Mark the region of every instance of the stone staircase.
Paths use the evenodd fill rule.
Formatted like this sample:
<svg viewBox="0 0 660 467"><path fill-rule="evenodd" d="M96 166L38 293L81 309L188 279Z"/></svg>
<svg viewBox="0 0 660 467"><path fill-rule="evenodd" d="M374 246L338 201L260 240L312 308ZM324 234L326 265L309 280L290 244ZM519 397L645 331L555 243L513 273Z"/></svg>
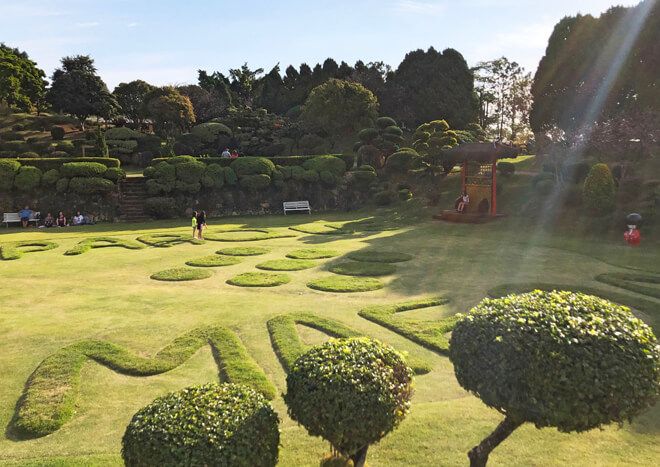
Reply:
<svg viewBox="0 0 660 467"><path fill-rule="evenodd" d="M146 184L146 179L143 177L129 177L120 181L120 198L119 217L120 221L129 222L142 222L151 220L151 218L144 210L145 201L147 197Z"/></svg>

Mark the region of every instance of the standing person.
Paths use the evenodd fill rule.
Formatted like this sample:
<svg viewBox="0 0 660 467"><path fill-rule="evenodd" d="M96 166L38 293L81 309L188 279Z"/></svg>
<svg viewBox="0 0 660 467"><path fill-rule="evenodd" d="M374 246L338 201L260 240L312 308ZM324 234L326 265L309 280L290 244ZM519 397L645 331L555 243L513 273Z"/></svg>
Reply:
<svg viewBox="0 0 660 467"><path fill-rule="evenodd" d="M198 239L202 239L203 241L203 229L205 228L206 224L206 214L204 210L203 210L196 216L198 235Z"/></svg>
<svg viewBox="0 0 660 467"><path fill-rule="evenodd" d="M22 224L24 228L28 226L29 220L33 213L33 211L29 209L29 205L26 205L24 209L20 210L20 215L22 223Z"/></svg>
<svg viewBox="0 0 660 467"><path fill-rule="evenodd" d="M230 157L232 158L236 158L239 157L238 152L237 148L236 150L235 148L232 152Z"/></svg>
<svg viewBox="0 0 660 467"><path fill-rule="evenodd" d="M231 154L228 147L221 153L221 157L224 158L228 158L232 155Z"/></svg>
<svg viewBox="0 0 660 467"><path fill-rule="evenodd" d="M196 239L197 237L196 233L197 225L197 215L198 215L197 211L193 211L192 218L192 227L193 231L192 233L193 239Z"/></svg>

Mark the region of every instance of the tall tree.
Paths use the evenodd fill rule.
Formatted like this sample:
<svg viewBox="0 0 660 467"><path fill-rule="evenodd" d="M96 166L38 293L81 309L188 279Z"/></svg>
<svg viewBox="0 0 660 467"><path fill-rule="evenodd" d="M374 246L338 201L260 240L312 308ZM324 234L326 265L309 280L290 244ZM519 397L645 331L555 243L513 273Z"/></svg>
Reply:
<svg viewBox="0 0 660 467"><path fill-rule="evenodd" d="M478 104L474 89L474 78L463 56L454 49L447 49L440 53L432 47L425 52L421 49L408 53L395 72L388 77L388 92L383 98L383 111L391 115L398 121L402 121L406 124L416 126L422 123L443 118L454 128L463 128L469 123L477 120Z"/></svg>
<svg viewBox="0 0 660 467"><path fill-rule="evenodd" d="M515 139L518 134L524 131L527 123L531 99L529 91L531 83L531 75L525 71L517 62L511 62L505 56L494 60L479 62L473 70L481 105L481 125L497 136L502 137L507 133L511 139Z"/></svg>
<svg viewBox="0 0 660 467"><path fill-rule="evenodd" d="M210 75L204 70L198 70L198 85L209 92L215 92L217 95L217 99L225 103L229 107L233 106L233 99L229 88L230 82L222 73L216 71Z"/></svg>
<svg viewBox="0 0 660 467"><path fill-rule="evenodd" d="M0 43L0 102L4 101L10 107L14 106L24 111L29 111L33 108L40 110L42 106L47 82L43 79L45 75L44 71L36 67L36 63L29 59L27 54L16 49L8 47L4 43Z"/></svg>
<svg viewBox="0 0 660 467"><path fill-rule="evenodd" d="M170 137L178 133L183 132L188 129L195 121L193 106L188 98L180 94L174 87L168 86L152 90L146 97L148 114L153 119L157 131L165 136Z"/></svg>
<svg viewBox="0 0 660 467"><path fill-rule="evenodd" d="M549 40L545 55L542 59L536 72L531 92L535 101L529 118L534 134L550 132L555 128L567 133L573 133L596 122L641 109L660 109L660 76L657 71L660 66L660 3L655 0L646 0L631 8L613 7L598 18L580 15L563 18L555 27Z"/></svg>
<svg viewBox="0 0 660 467"><path fill-rule="evenodd" d="M218 92L214 90L210 92L198 85L177 86L177 90L184 96L188 97L194 109L195 119L196 123L203 123L217 117L225 115L229 109L231 100L225 98Z"/></svg>
<svg viewBox="0 0 660 467"><path fill-rule="evenodd" d="M335 135L350 133L376 117L378 109L378 104L374 95L360 84L335 79L331 79L325 83L313 89L306 101L303 113L301 118L311 127L320 129L330 134Z"/></svg>
<svg viewBox="0 0 660 467"><path fill-rule="evenodd" d="M146 100L147 94L155 87L141 80L135 80L128 83L121 83L115 87L113 93L122 109L122 114L133 121L137 129L141 128L144 121L147 117Z"/></svg>
<svg viewBox="0 0 660 467"><path fill-rule="evenodd" d="M72 57L65 57L61 59L61 68L56 69L52 76L52 84L46 98L56 111L68 113L75 116L80 122L83 130L86 119L92 115L109 115L116 106L103 80L97 75L93 60L88 56L77 55Z"/></svg>
<svg viewBox="0 0 660 467"><path fill-rule="evenodd" d="M244 104L248 105L252 105L256 96L256 85L258 76L264 72L263 68L259 68L255 70L251 70L245 62L239 69L230 69L229 71L232 79L230 87L241 99Z"/></svg>

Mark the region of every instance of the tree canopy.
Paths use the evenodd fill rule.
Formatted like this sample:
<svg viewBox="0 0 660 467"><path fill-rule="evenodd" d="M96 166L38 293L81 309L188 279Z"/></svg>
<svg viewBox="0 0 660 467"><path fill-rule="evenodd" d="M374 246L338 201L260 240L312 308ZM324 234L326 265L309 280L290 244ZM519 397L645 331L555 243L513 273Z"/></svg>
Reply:
<svg viewBox="0 0 660 467"><path fill-rule="evenodd" d="M156 88L147 94L146 98L148 115L153 119L155 128L164 135L170 136L176 133L186 131L195 121L195 117L193 107L189 99L185 96L181 95L174 87L169 86L165 86L160 88Z"/></svg>
<svg viewBox="0 0 660 467"><path fill-rule="evenodd" d="M35 62L29 59L28 55L15 48L11 48L0 42L0 102L4 101L10 107L16 107L24 111L28 111L34 107L38 107L39 102L43 99L47 82L43 79L45 75L44 71L38 68Z"/></svg>
<svg viewBox="0 0 660 467"><path fill-rule="evenodd" d="M551 130L554 126L565 132L570 132L595 122L644 108L660 109L660 77L657 71L660 67L660 3L650 0L645 0L633 8L613 7L598 18L588 15L580 15L563 18L555 27L535 75L532 90L534 102L530 117L530 124L535 133Z"/></svg>
<svg viewBox="0 0 660 467"><path fill-rule="evenodd" d="M47 99L56 111L74 115L81 123L83 130L85 121L90 115L111 116L118 108L118 104L103 81L97 74L93 59L88 56L77 55L72 57L65 57L61 59L61 67L55 70L52 76L52 84L47 94Z"/></svg>
<svg viewBox="0 0 660 467"><path fill-rule="evenodd" d="M148 93L154 89L153 86L141 80L135 80L128 83L121 83L114 89L113 93L122 109L121 113L136 124L138 128L147 117L146 101L145 99Z"/></svg>

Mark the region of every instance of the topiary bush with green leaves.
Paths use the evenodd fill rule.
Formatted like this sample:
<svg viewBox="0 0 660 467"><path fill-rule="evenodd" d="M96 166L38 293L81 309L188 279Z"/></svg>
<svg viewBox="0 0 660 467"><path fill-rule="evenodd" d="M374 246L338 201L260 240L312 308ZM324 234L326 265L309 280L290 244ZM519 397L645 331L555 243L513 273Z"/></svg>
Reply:
<svg viewBox="0 0 660 467"><path fill-rule="evenodd" d="M248 191L252 192L256 192L265 190L270 184L271 179L268 175L264 174L256 174L252 175L246 175L242 176L239 180L239 185L244 188Z"/></svg>
<svg viewBox="0 0 660 467"><path fill-rule="evenodd" d="M55 185L59 179L60 178L60 174L58 170L56 169L52 169L45 172L42 177L42 183L45 185Z"/></svg>
<svg viewBox="0 0 660 467"><path fill-rule="evenodd" d="M175 281L173 282L199 280L208 278L213 275L212 271L205 269L199 269L185 268L174 268L160 271L151 275L151 279L162 281Z"/></svg>
<svg viewBox="0 0 660 467"><path fill-rule="evenodd" d="M0 243L0 259L5 260L15 260L21 258L23 254L32 252L45 251L52 249L57 248L57 243L46 241L18 241L16 242L12 242Z"/></svg>
<svg viewBox="0 0 660 467"><path fill-rule="evenodd" d="M311 436L320 436L331 443L335 450L352 459L355 466L363 467L369 445L377 442L398 426L408 413L413 392L413 370L406 365L404 357L392 348L377 341L366 338L334 339L313 348L296 360L287 377L287 393L283 396L291 418L304 426Z"/></svg>
<svg viewBox="0 0 660 467"><path fill-rule="evenodd" d="M41 182L42 174L41 170L35 167L29 166L21 166L18 172L15 176L13 181L14 186L17 190L22 191L28 192L32 190L38 186Z"/></svg>
<svg viewBox="0 0 660 467"><path fill-rule="evenodd" d="M253 256L265 254L271 251L270 249L262 247L231 247L229 248L225 248L217 251L216 254L226 255L233 256Z"/></svg>
<svg viewBox="0 0 660 467"><path fill-rule="evenodd" d="M235 276L225 282L231 285L243 287L273 287L285 284L291 282L291 277L285 274L274 274L258 272L248 272Z"/></svg>
<svg viewBox="0 0 660 467"><path fill-rule="evenodd" d="M52 139L55 140L61 140L65 137L65 132L64 128L56 126L53 126L50 131Z"/></svg>
<svg viewBox="0 0 660 467"><path fill-rule="evenodd" d="M268 159L261 157L240 157L233 161L230 166L231 168L239 178L248 175L264 174L270 177L275 169L273 162Z"/></svg>
<svg viewBox="0 0 660 467"><path fill-rule="evenodd" d="M650 328L631 314L628 309L598 297L565 291L535 292L484 300L468 314L460 317L453 330L450 342L450 356L459 384L477 396L487 405L506 415L495 431L468 453L472 465L485 465L490 452L519 426L528 421L538 428L555 427L562 432L582 432L614 422L621 423L638 415L654 403L660 393L660 347Z"/></svg>
<svg viewBox="0 0 660 467"><path fill-rule="evenodd" d="M12 188L15 176L18 172L21 166L20 162L13 160L4 160L0 159L0 191L8 191Z"/></svg>
<svg viewBox="0 0 660 467"><path fill-rule="evenodd" d="M94 162L69 162L62 164L59 170L62 177L72 178L75 177L101 177L106 172L107 168L105 165Z"/></svg>
<svg viewBox="0 0 660 467"><path fill-rule="evenodd" d="M330 155L322 155L306 160L302 165L304 169L313 170L319 173L319 174L324 171L328 171L337 177L342 177L346 170L346 163L341 158Z"/></svg>
<svg viewBox="0 0 660 467"><path fill-rule="evenodd" d="M68 186L68 189L73 192L82 194L105 193L112 191L116 185L112 181L105 178L97 177L75 177L70 179Z"/></svg>
<svg viewBox="0 0 660 467"><path fill-rule="evenodd" d="M237 264L241 262L241 259L235 256L215 255L206 256L186 261L185 265L196 267L216 267L229 266Z"/></svg>
<svg viewBox="0 0 660 467"><path fill-rule="evenodd" d="M613 178L609 168L606 164L596 164L591 169L585 180L583 190L583 207L588 215L599 216L609 214L615 210L615 186Z"/></svg>
<svg viewBox="0 0 660 467"><path fill-rule="evenodd" d="M274 467L277 463L279 452L279 418L265 398L260 394L245 386L230 384L207 384L192 387L158 398L135 414L128 426L122 440L122 456L127 466L221 465L243 467Z"/></svg>
<svg viewBox="0 0 660 467"><path fill-rule="evenodd" d="M377 290L383 288L384 284L379 280L374 278L369 277L335 276L322 277L311 281L307 283L307 287L316 290L338 293L346 293L363 292Z"/></svg>

